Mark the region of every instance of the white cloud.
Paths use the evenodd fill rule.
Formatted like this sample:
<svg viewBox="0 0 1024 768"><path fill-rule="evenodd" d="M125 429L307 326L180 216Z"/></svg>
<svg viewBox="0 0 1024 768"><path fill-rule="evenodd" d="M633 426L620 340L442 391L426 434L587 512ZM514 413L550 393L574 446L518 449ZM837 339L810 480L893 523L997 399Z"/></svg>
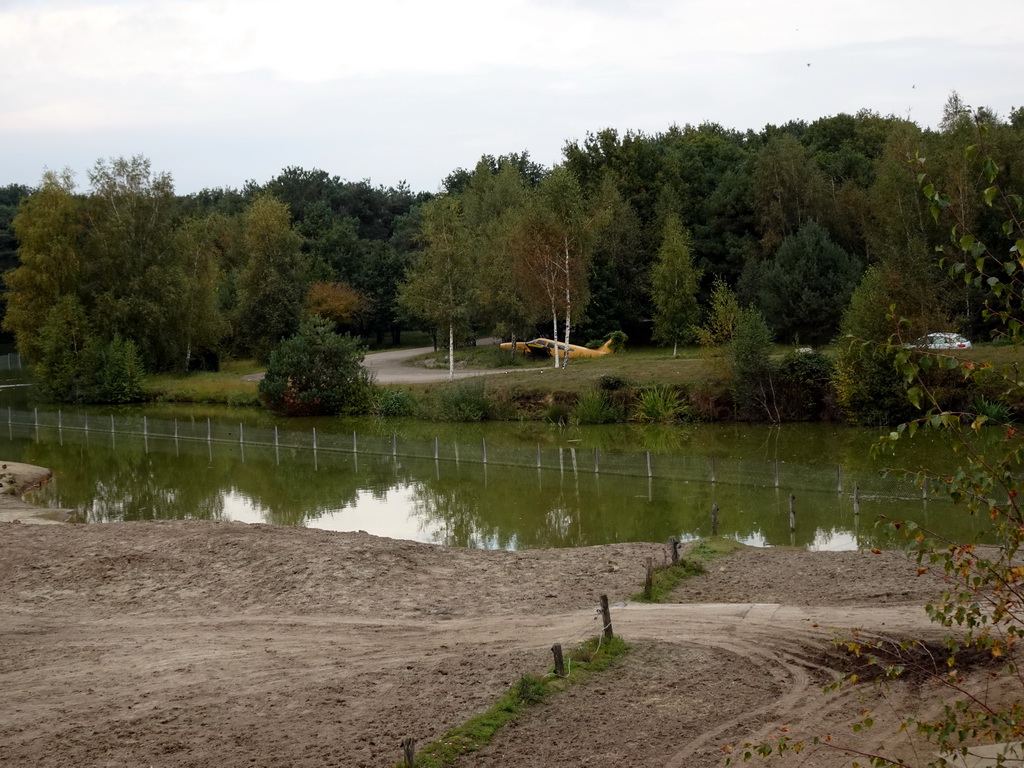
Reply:
<svg viewBox="0 0 1024 768"><path fill-rule="evenodd" d="M6 75L0 82L0 165L15 181L30 182L59 157L93 152L75 165L86 167L101 154L164 151L183 189L234 183L237 176L255 177L264 163L317 165L341 176L391 183L407 177L416 188L432 189L455 165L472 165L479 154L529 150L540 162L555 162L563 142L606 127L660 131L675 123L711 121L742 129L866 108L933 123L949 90L958 88L968 101L1004 110L1024 102L1016 37L1024 13L1016 0L995 0L968 14L961 3L937 0L926 5L865 0L855 5L816 0L672 0L623 3L610 0L453 0L326 4L315 0L157 0L0 2L0 46L5 52ZM183 167L203 167L202 178L178 171ZM261 147L260 153L232 151L232 147Z"/></svg>

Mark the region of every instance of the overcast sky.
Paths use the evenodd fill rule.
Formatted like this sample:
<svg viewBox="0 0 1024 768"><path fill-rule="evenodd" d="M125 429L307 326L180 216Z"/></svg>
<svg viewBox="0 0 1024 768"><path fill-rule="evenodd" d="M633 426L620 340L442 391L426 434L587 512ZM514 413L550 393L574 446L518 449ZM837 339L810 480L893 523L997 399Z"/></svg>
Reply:
<svg viewBox="0 0 1024 768"><path fill-rule="evenodd" d="M37 183L44 169L70 167L84 186L87 170L98 158L144 153L158 170L172 173L178 193L267 180L290 164L387 186L406 180L414 190L434 191L453 168L473 166L480 155L525 151L544 166L559 162L563 144L607 127L657 133L674 124L713 122L742 130L868 108L935 126L949 92L956 89L970 106L990 106L1002 115L1024 103L1024 61L1021 57L1022 1L902 0L494 0L130 0L0 0L0 183Z"/></svg>

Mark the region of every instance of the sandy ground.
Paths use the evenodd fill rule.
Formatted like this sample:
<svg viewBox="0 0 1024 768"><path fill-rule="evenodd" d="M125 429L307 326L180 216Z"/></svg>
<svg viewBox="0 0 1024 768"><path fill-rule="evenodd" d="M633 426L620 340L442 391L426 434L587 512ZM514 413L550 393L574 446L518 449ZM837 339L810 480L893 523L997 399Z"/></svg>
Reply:
<svg viewBox="0 0 1024 768"><path fill-rule="evenodd" d="M852 662L831 647L832 627L856 627L894 637L932 632L921 606L944 588L941 580L897 554L748 550L713 562L707 573L680 586L672 605L645 606L622 601L639 587L647 557L664 558L662 545L640 544L516 552L462 550L355 534L233 523L151 522L61 526L0 523L0 766L308 767L393 765L401 759L400 740L409 735L422 744L484 709L524 672L545 673L554 642L569 648L600 630L595 611L600 594L610 595L614 628L633 648L615 667L532 710L459 766L721 766L730 746L779 734L835 734L837 740L864 749L897 746L911 757L929 752L882 725L855 737L848 726L868 704L922 717L938 707L941 692L921 682L898 683L882 698L868 685L825 696L821 687ZM842 754L824 746L798 756L793 766L849 765Z"/></svg>
<svg viewBox="0 0 1024 768"><path fill-rule="evenodd" d="M66 522L71 511L53 508L47 509L36 506L24 500L24 494L40 487L52 480L54 474L49 469L32 465L14 462L0 462L0 523L9 522L20 523L24 522L56 524Z"/></svg>

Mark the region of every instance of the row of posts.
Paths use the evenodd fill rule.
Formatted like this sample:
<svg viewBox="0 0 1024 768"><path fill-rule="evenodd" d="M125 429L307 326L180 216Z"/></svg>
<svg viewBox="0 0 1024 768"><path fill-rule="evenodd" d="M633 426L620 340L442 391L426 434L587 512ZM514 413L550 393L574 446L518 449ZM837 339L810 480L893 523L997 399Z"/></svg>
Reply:
<svg viewBox="0 0 1024 768"><path fill-rule="evenodd" d="M572 472L578 472L578 454L576 448L558 448L559 470L565 472L565 455L570 455ZM599 475L601 466L601 452L596 446L593 450L593 472ZM718 479L716 458L709 457L710 483L716 483ZM654 478L652 453L648 450L645 454L646 472L648 478ZM843 493L843 466L836 465L837 492ZM483 464L488 464L488 450L486 438L481 438L481 455ZM540 444L536 446L535 461L537 469L543 468L543 454ZM440 440L436 436L433 440L433 456L436 462L440 460ZM780 488L779 460L773 463L774 477L774 488ZM398 454L397 434L392 434L390 444L392 456L397 458ZM855 513L859 513L859 487L855 484L853 492ZM275 454L279 451L280 439L278 427L274 426L274 442ZM352 454L358 454L358 434L353 430L352 437ZM207 417L206 442L212 442L212 421ZM315 456L318 449L316 428L312 428L312 448ZM244 445L244 424L238 423L239 444ZM143 437L148 442L148 418L143 416ZM34 426L38 430L40 426L38 408L34 408ZM58 430L63 430L62 410L57 410ZM112 435L116 433L115 417L110 415L110 431ZM179 439L178 419L174 419L174 440ZM84 414L84 431L90 431L88 414ZM13 410L8 407L8 424L13 425ZM928 499L927 485L922 484L922 499ZM459 445L454 443L455 461L459 462Z"/></svg>

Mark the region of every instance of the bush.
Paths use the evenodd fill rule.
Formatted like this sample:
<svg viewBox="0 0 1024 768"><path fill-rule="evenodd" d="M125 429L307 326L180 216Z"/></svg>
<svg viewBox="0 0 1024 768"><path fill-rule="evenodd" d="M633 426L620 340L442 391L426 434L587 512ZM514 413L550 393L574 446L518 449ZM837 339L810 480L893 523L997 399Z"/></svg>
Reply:
<svg viewBox="0 0 1024 768"><path fill-rule="evenodd" d="M410 391L387 389L381 388L377 394L374 411L377 415L385 417L402 417L413 416L416 412L417 405L416 400Z"/></svg>
<svg viewBox="0 0 1024 768"><path fill-rule="evenodd" d="M589 391L580 396L573 410L573 418L579 424L604 424L619 421L620 414L618 410L608 402L608 398L602 390Z"/></svg>
<svg viewBox="0 0 1024 768"><path fill-rule="evenodd" d="M819 352L805 352L791 351L783 357L777 366L777 396L781 418L786 421L797 421L820 420L829 415L830 405L834 399L832 389L832 383L834 368L831 358Z"/></svg>
<svg viewBox="0 0 1024 768"><path fill-rule="evenodd" d="M371 373L362 366L365 350L359 339L334 333L332 322L318 316L311 316L303 320L296 335L284 341L271 355L266 375L259 385L259 394L269 409L283 415L298 416L366 413L373 402L374 386Z"/></svg>
<svg viewBox="0 0 1024 768"><path fill-rule="evenodd" d="M673 423L683 418L691 418L692 414L686 404L681 394L676 390L667 386L659 386L641 391L634 416L634 420L645 423L659 423L666 424Z"/></svg>
<svg viewBox="0 0 1024 768"><path fill-rule="evenodd" d="M421 415L425 418L437 421L458 422L476 422L486 420L490 411L484 383L481 379L473 378L445 385L432 392L430 398L422 404Z"/></svg>
<svg viewBox="0 0 1024 768"><path fill-rule="evenodd" d="M776 423L780 421L777 393L775 389L775 367L770 357L773 348L771 331L761 314L755 308L740 310L730 344L730 360L737 408L741 417L751 419L764 419Z"/></svg>
<svg viewBox="0 0 1024 768"><path fill-rule="evenodd" d="M135 342L116 336L106 343L93 334L80 303L72 296L65 296L52 307L40 332L40 360L31 367L44 394L51 399L72 403L125 403L143 400L144 368Z"/></svg>

